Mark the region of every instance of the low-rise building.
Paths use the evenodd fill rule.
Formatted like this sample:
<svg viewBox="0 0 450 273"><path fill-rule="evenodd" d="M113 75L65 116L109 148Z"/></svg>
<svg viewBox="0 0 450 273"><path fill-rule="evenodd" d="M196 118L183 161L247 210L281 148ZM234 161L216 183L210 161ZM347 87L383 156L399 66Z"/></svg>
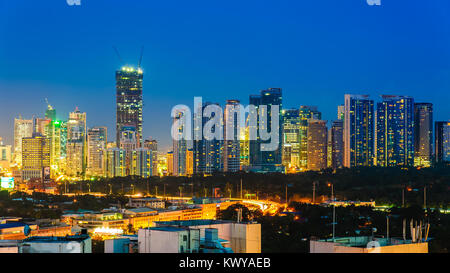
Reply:
<svg viewBox="0 0 450 273"><path fill-rule="evenodd" d="M261 225L254 222L238 222L218 220L205 220L176 221L165 221L155 222L156 227L180 227L200 229L200 237L205 237L205 230L209 228L214 228L218 230L218 237L231 243L229 244L234 253L261 253Z"/></svg>
<svg viewBox="0 0 450 273"><path fill-rule="evenodd" d="M38 236L34 237L30 237L22 241L19 245L19 253L92 253L92 245L91 238L85 234L80 235L59 237L52 236L50 237L44 237Z"/></svg>
<svg viewBox="0 0 450 273"><path fill-rule="evenodd" d="M165 208L165 201L161 199L157 198L154 198L148 197L146 198L130 198L128 204L129 207L134 207L138 208L140 207L159 208Z"/></svg>
<svg viewBox="0 0 450 273"><path fill-rule="evenodd" d="M198 253L200 249L200 229L181 228L168 226L166 227L156 227L145 229L140 229L138 232L138 239L139 253Z"/></svg>
<svg viewBox="0 0 450 273"><path fill-rule="evenodd" d="M341 237L333 239L319 240L310 240L310 253L428 253L428 242L421 241L413 242L411 240L407 240L392 238L374 238L367 236L360 236L356 237Z"/></svg>

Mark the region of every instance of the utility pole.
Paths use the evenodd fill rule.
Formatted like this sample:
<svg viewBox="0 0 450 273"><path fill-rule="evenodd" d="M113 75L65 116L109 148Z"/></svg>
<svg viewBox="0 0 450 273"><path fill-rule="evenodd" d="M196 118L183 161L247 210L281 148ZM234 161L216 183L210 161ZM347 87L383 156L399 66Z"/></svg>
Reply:
<svg viewBox="0 0 450 273"><path fill-rule="evenodd" d="M285 186L285 191L286 205L286 209L288 206L288 194L287 183Z"/></svg>
<svg viewBox="0 0 450 273"><path fill-rule="evenodd" d="M149 179L151 178L147 178L147 195L150 196L149 183Z"/></svg>
<svg viewBox="0 0 450 273"><path fill-rule="evenodd" d="M426 200L427 202L426 197L427 188L425 185L424 187L424 207L425 211L427 207L426 204Z"/></svg>
<svg viewBox="0 0 450 273"><path fill-rule="evenodd" d="M242 177L240 180L240 199L244 198L243 197L242 182Z"/></svg>
<svg viewBox="0 0 450 273"><path fill-rule="evenodd" d="M158 194L158 186L155 186L155 196L159 195ZM165 195L165 194L164 193L164 195Z"/></svg>
<svg viewBox="0 0 450 273"><path fill-rule="evenodd" d="M387 222L387 239L389 243L389 216L386 216Z"/></svg>
<svg viewBox="0 0 450 273"><path fill-rule="evenodd" d="M316 183L314 180L313 185L313 194L312 203L315 204L315 197L316 187Z"/></svg>
<svg viewBox="0 0 450 273"><path fill-rule="evenodd" d="M332 202L333 210L333 221L332 225L333 235L333 242L335 242L335 233L336 217L335 206L336 208L335 202L334 187L334 183L329 183L328 186L331 186L331 197L333 204Z"/></svg>

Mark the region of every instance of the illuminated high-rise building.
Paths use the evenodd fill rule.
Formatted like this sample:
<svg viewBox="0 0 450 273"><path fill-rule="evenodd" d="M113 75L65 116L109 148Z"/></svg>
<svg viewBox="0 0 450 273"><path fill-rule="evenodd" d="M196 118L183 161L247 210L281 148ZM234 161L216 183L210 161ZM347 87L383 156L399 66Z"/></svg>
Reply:
<svg viewBox="0 0 450 273"><path fill-rule="evenodd" d="M87 137L87 163L86 174L93 176L103 176L104 174L106 150L107 138L107 127L95 127L88 130Z"/></svg>
<svg viewBox="0 0 450 273"><path fill-rule="evenodd" d="M289 170L298 170L300 167L300 127L301 121L300 116L299 109L288 109L282 110L283 118L283 165Z"/></svg>
<svg viewBox="0 0 450 273"><path fill-rule="evenodd" d="M154 161L153 154L157 152L144 148L137 148L131 152L131 171L130 175L137 176L144 178L148 178L154 175L157 175L157 173L153 173L154 168L153 167Z"/></svg>
<svg viewBox="0 0 450 273"><path fill-rule="evenodd" d="M41 178L43 177L43 173L45 168L50 168L50 163L51 143L50 139L43 136L37 133L30 137L26 137L22 139L22 179L25 180Z"/></svg>
<svg viewBox="0 0 450 273"><path fill-rule="evenodd" d="M174 124L177 123L180 125L178 128L174 128L176 134L178 139L173 138L173 176L186 176L186 152L187 146L186 139L182 137L185 129L184 125L181 121L182 117L183 119L182 113L178 113L178 115L174 117L173 122Z"/></svg>
<svg viewBox="0 0 450 273"><path fill-rule="evenodd" d="M65 171L67 176L83 176L85 172L87 156L86 133L86 114L79 111L78 106L74 112L69 113L69 119L67 123L67 137L66 160L66 167Z"/></svg>
<svg viewBox="0 0 450 273"><path fill-rule="evenodd" d="M370 99L368 95L354 95L346 94L345 97L344 133L344 167L372 166L374 159L374 102Z"/></svg>
<svg viewBox="0 0 450 273"><path fill-rule="evenodd" d="M345 105L339 105L337 109L337 120L344 120L345 112Z"/></svg>
<svg viewBox="0 0 450 273"><path fill-rule="evenodd" d="M344 149L343 138L343 132L344 128L343 124L343 120L337 120L332 123L331 132L331 154L332 152L331 159L331 167L334 169L342 168L343 166L343 153Z"/></svg>
<svg viewBox="0 0 450 273"><path fill-rule="evenodd" d="M186 154L186 173L188 176L192 176L194 173L194 154L192 149L187 149Z"/></svg>
<svg viewBox="0 0 450 273"><path fill-rule="evenodd" d="M198 140L194 139L193 143L194 161L194 174L211 174L215 172L223 172L223 141L215 138L210 140L206 139L203 135L202 139ZM202 107L202 113L204 113L206 108L210 105L214 105L219 106L219 104L206 102ZM209 119L203 116L202 121L202 129L209 120ZM176 152L174 147L174 170L175 172ZM194 127L194 132L196 129ZM223 117L221 120L223 121Z"/></svg>
<svg viewBox="0 0 450 273"><path fill-rule="evenodd" d="M376 120L375 145L375 153L376 165L384 167L405 166L414 166L414 101L413 97L401 96L382 95L382 102L377 103Z"/></svg>
<svg viewBox="0 0 450 273"><path fill-rule="evenodd" d="M327 149L328 145L327 128L327 122L322 120L314 120L310 119L308 123L308 141L307 145L308 157L308 164L307 166L308 170L319 171L327 168Z"/></svg>
<svg viewBox="0 0 450 273"><path fill-rule="evenodd" d="M136 69L131 67L124 67L120 70L116 71L116 137L117 147L120 147L120 135L123 127L135 126L136 130L136 134L137 148L141 147L143 138L142 135L143 113L143 71L139 68Z"/></svg>
<svg viewBox="0 0 450 273"><path fill-rule="evenodd" d="M249 166L250 165L249 160L249 143L250 145L249 136L249 128L250 130L249 123L249 117L247 117L245 122L245 126L244 130L241 130L240 135L241 133L240 140L240 163L241 169L246 170Z"/></svg>
<svg viewBox="0 0 450 273"><path fill-rule="evenodd" d="M128 152L123 149L115 148L111 148L106 151L105 174L105 176L110 177L122 177L127 176L127 163L126 161L127 153Z"/></svg>
<svg viewBox="0 0 450 273"><path fill-rule="evenodd" d="M153 169L152 171L153 175L158 175L158 145L156 140L150 139L148 139L144 141L144 148L152 151L153 161Z"/></svg>
<svg viewBox="0 0 450 273"><path fill-rule="evenodd" d="M14 123L14 161L19 167L22 165L22 139L28 137L32 137L33 133L33 120L28 120L20 118L15 118Z"/></svg>
<svg viewBox="0 0 450 273"><path fill-rule="evenodd" d="M415 156L415 160L414 165L424 167L430 167L432 162L433 152L433 105L430 103L416 103L414 107L414 127L415 134L414 138Z"/></svg>
<svg viewBox="0 0 450 273"><path fill-rule="evenodd" d="M8 170L10 166L12 159L12 154L11 145L5 145L3 142L3 140L0 136L0 170L5 169L3 170Z"/></svg>
<svg viewBox="0 0 450 273"><path fill-rule="evenodd" d="M172 176L174 172L173 169L173 151L169 151L166 156L167 174L167 175Z"/></svg>
<svg viewBox="0 0 450 273"><path fill-rule="evenodd" d="M239 110L240 100L227 100L227 101L224 113L224 124L223 159L223 172L238 172L240 169L240 143L241 129L244 130L244 128L240 128L239 120L240 116Z"/></svg>
<svg viewBox="0 0 450 273"><path fill-rule="evenodd" d="M446 121L440 121L435 123L435 159L437 163L448 162L450 162L450 122Z"/></svg>
<svg viewBox="0 0 450 273"><path fill-rule="evenodd" d="M38 133L46 137L49 137L51 134L51 121L53 120L46 118L34 118L33 121L34 131L32 132L37 133Z"/></svg>
<svg viewBox="0 0 450 273"><path fill-rule="evenodd" d="M250 105L254 105L258 114L258 119L256 126L258 132L256 140L249 140L249 157L250 169L257 172L283 172L284 168L282 165L282 145L283 141L282 136L283 131L282 128L283 123L282 114L282 88L270 88L266 90L261 90L260 95L250 95ZM267 132L274 132L271 130L278 130L278 140L262 140L259 131L261 129ZM272 106L278 106L277 118L278 128L272 128ZM267 145L272 142L273 143L279 143L276 149L272 151L263 151L262 146L263 144ZM267 106L267 113L263 113L264 116L267 116L266 123L262 123L263 118L259 114L261 106Z"/></svg>
<svg viewBox="0 0 450 273"><path fill-rule="evenodd" d="M321 112L319 112L316 106L300 106L299 111L300 122L299 133L299 168L302 172L308 169L308 151L307 147L308 141L308 126L310 120L321 120Z"/></svg>

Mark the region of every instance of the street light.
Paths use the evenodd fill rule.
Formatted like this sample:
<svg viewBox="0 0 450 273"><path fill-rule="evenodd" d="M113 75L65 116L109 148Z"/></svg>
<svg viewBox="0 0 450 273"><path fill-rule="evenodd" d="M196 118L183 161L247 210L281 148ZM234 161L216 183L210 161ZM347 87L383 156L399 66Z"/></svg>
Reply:
<svg viewBox="0 0 450 273"><path fill-rule="evenodd" d="M110 184L107 185L110 187L110 195L112 195L112 185Z"/></svg>
<svg viewBox="0 0 450 273"><path fill-rule="evenodd" d="M333 229L333 242L335 242L335 227L336 221L335 204L334 188L334 184L332 183L327 183L328 187L331 187L331 197L333 204L332 202L333 210L333 221L332 225Z"/></svg>

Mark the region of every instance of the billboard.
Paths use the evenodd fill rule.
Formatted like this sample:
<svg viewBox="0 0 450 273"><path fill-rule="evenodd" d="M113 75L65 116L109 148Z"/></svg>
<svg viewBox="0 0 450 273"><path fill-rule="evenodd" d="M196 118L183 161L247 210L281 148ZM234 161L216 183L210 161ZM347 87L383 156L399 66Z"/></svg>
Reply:
<svg viewBox="0 0 450 273"><path fill-rule="evenodd" d="M14 178L12 177L1 177L0 180L0 187L3 189L14 189Z"/></svg>

